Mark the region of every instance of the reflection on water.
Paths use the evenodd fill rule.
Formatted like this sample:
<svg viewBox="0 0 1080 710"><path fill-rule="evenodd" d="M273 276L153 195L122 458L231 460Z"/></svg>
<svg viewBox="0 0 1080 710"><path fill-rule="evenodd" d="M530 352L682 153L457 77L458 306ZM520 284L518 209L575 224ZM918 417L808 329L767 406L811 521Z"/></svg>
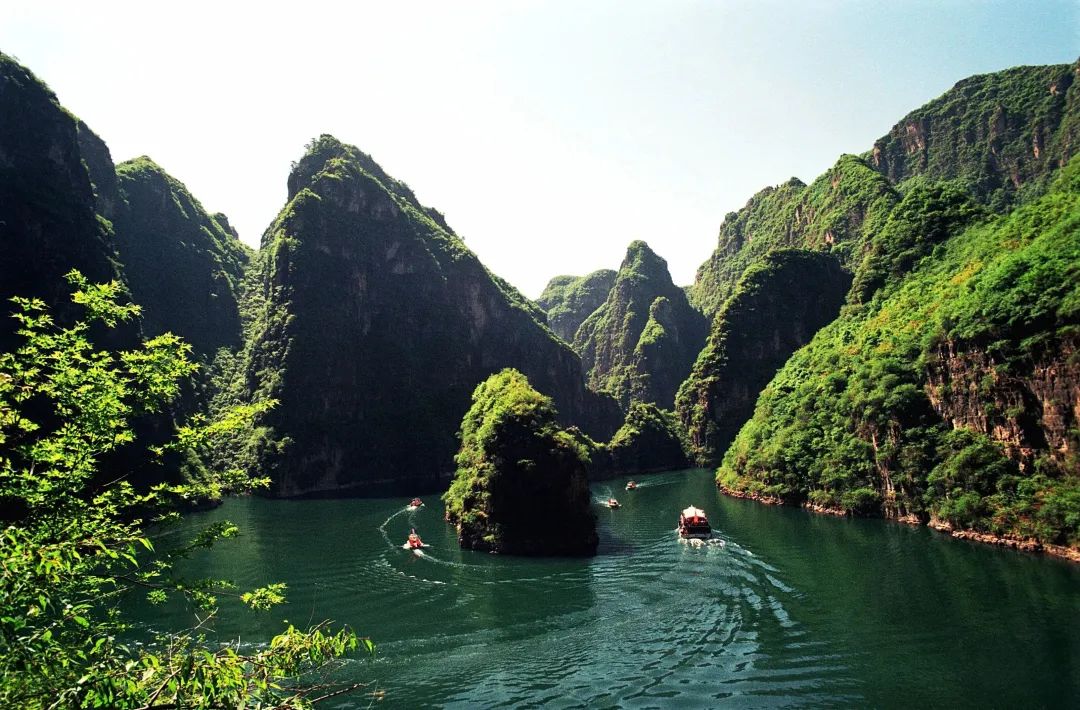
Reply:
<svg viewBox="0 0 1080 710"><path fill-rule="evenodd" d="M1066 706L1080 695L1080 569L1065 563L954 541L927 531L874 521L844 521L720 497L705 470L653 475L628 492L620 480L594 485L601 547L593 560L509 558L460 550L435 497L413 512L400 500L229 501L219 509L190 517L188 527L224 518L237 522L244 534L189 562L189 573L234 579L245 588L283 580L289 587L289 604L268 615L230 608L216 630L219 636L262 642L281 629L282 618L301 626L331 618L373 638L378 646L377 660L350 662L346 673L375 683L388 694L382 705L407 707L520 705L652 707L882 705L904 704ZM699 546L680 544L674 531L679 510L691 504L707 509L717 538ZM148 628L183 627L191 617L181 608L152 609L136 607ZM419 553L400 548L411 527L431 546ZM611 511L602 504L616 495L623 507ZM368 698L353 698L340 707L367 706Z"/></svg>

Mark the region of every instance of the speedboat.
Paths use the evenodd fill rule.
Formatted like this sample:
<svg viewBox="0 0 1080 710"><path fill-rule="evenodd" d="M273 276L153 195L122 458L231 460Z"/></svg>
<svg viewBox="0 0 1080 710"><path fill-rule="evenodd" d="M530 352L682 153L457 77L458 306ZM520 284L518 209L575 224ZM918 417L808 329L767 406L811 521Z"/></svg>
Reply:
<svg viewBox="0 0 1080 710"><path fill-rule="evenodd" d="M414 510L424 505L421 499L417 498L413 498L410 502L408 506L409 509Z"/></svg>
<svg viewBox="0 0 1080 710"><path fill-rule="evenodd" d="M620 503L614 498L609 498L606 504L610 509L615 509L620 507Z"/></svg>
<svg viewBox="0 0 1080 710"><path fill-rule="evenodd" d="M631 480L626 484L625 489L629 491L631 490L635 490L636 489L638 485L635 481Z"/></svg>
<svg viewBox="0 0 1080 710"><path fill-rule="evenodd" d="M410 533L404 546L403 547L407 549L419 549L425 546L424 544L414 528Z"/></svg>
<svg viewBox="0 0 1080 710"><path fill-rule="evenodd" d="M691 506L681 512L678 525L678 531L681 538L686 539L710 539L712 534L710 524L704 511L698 508Z"/></svg>

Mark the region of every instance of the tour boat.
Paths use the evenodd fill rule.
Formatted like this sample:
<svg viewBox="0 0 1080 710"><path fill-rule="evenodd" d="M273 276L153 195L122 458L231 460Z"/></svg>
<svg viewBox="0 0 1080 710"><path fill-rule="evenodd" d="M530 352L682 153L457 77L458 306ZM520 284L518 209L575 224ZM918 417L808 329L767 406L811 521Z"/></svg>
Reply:
<svg viewBox="0 0 1080 710"><path fill-rule="evenodd" d="M619 508L620 506L619 502L614 498L609 498L606 505L612 509Z"/></svg>
<svg viewBox="0 0 1080 710"><path fill-rule="evenodd" d="M404 546L406 549L419 549L425 546L418 534L417 534L414 528L410 533Z"/></svg>
<svg viewBox="0 0 1080 710"><path fill-rule="evenodd" d="M687 539L709 539L711 536L711 528L704 510L691 506L681 512L679 519L678 530L680 537Z"/></svg>
<svg viewBox="0 0 1080 710"><path fill-rule="evenodd" d="M638 484L635 481L631 480L626 485L625 489L629 491L630 490L634 490L636 489Z"/></svg>
<svg viewBox="0 0 1080 710"><path fill-rule="evenodd" d="M413 498L410 502L408 507L415 509L420 507L424 505L421 499L417 498Z"/></svg>

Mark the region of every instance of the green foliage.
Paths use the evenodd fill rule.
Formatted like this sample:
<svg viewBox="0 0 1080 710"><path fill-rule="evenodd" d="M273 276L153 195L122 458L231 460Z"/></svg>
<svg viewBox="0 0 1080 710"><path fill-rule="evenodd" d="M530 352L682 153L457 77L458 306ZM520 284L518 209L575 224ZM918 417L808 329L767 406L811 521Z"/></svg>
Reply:
<svg viewBox="0 0 1080 710"><path fill-rule="evenodd" d="M851 281L832 254L802 250L785 249L769 252L747 268L731 296L714 318L705 346L698 355L689 376L680 386L676 399L676 410L688 434L693 459L701 465L715 465L743 423L751 416L757 395L795 350L806 343L815 331L836 317Z"/></svg>
<svg viewBox="0 0 1080 710"><path fill-rule="evenodd" d="M740 211L727 215L721 226L718 247L708 261L699 268L695 282L690 291L691 301L708 316L713 316L730 297L746 269L771 251L793 248L829 251L848 267L862 259L868 235L878 231L900 196L887 179L874 170L861 158L845 155L828 171L815 180L809 187L795 178L779 186L764 189L756 195Z"/></svg>
<svg viewBox="0 0 1080 710"><path fill-rule="evenodd" d="M587 476L591 442L580 434L559 428L552 400L533 389L525 376L509 367L489 377L474 390L473 403L461 423L461 447L455 459L459 468L444 498L448 519L457 524L462 546L515 554L593 554L597 543L594 515L591 510Z"/></svg>
<svg viewBox="0 0 1080 710"><path fill-rule="evenodd" d="M605 268L581 277L567 276L556 276L548 284L536 302L545 311L548 324L557 335L567 342L573 342L575 334L583 321L605 302L616 278L616 272Z"/></svg>
<svg viewBox="0 0 1080 710"><path fill-rule="evenodd" d="M96 350L92 340L93 323L120 324L137 316L138 307L118 304L119 284L93 285L74 271L67 276L88 319L66 326L56 323L43 301L14 298L21 346L0 356L0 513L7 524L0 533L0 700L2 707L166 707L309 706L318 696L344 689L306 682L310 673L362 644L350 630L328 633L321 626L305 633L290 627L264 650L242 654L237 646L209 647L200 629L215 613L217 595L236 595L232 585L223 581L178 579L172 572L174 563L192 551L236 534L236 527L225 522L206 528L187 543L161 552L144 526L147 514L162 525L175 518L178 504L266 484L235 474L140 490L103 467L111 454L137 445L130 421L140 414L159 411L179 393L180 383L198 367L189 360L190 347L172 334L162 334L129 351ZM119 601L136 590L147 592L155 604L180 595L207 613L192 631L162 635L145 647L120 641L127 628ZM252 413L234 412L232 420L182 428L176 448L205 447L221 430ZM283 600L281 584L240 595L253 608L266 608Z"/></svg>
<svg viewBox="0 0 1080 710"><path fill-rule="evenodd" d="M705 326L703 318L690 305L684 292L672 283L665 261L654 253L644 241L634 241L630 246L605 301L583 321L574 338L574 348L581 355L590 386L595 390L610 393L626 409L632 401L650 402L670 407L679 384L685 377L704 338Z"/></svg>
<svg viewBox="0 0 1080 710"><path fill-rule="evenodd" d="M650 403L634 402L629 406L624 423L607 444L591 456L596 465L604 452L610 457L610 474L615 475L628 475L684 468L690 464L687 454L688 443L678 420L672 412L661 409Z"/></svg>
<svg viewBox="0 0 1080 710"><path fill-rule="evenodd" d="M899 263L934 242L933 258L917 260L906 277L886 268L888 285L865 304L848 307L787 362L760 397L753 418L741 430L718 472L718 482L733 489L776 496L790 502L811 501L863 514L884 512L942 518L959 527L1075 545L1079 539L1076 467L1046 451L1036 475L1021 474L996 443L974 430L951 431L929 400L928 391L938 398L938 407L957 407L954 416L988 420L1023 427L1040 420L1042 405L997 406L995 395L1004 372L1013 387L1026 387L1038 361L1059 368L1069 364L1055 359L1080 322L1080 157L1064 168L1049 193L1007 215L963 228L980 214L950 186L916 185L876 241L876 257L866 263ZM970 371L952 385L965 394L969 382L982 381L978 403L952 399L948 381L929 379L949 353L976 353L968 368L985 359L997 366L993 372Z"/></svg>
<svg viewBox="0 0 1080 710"><path fill-rule="evenodd" d="M867 157L880 172L902 185L913 176L923 176L933 181L958 180L981 202L1000 212L1022 201L1031 199L1046 189L1054 172L1070 158L1080 137L1080 114L1074 65L1018 67L962 80L946 93L903 118L887 135L877 141Z"/></svg>

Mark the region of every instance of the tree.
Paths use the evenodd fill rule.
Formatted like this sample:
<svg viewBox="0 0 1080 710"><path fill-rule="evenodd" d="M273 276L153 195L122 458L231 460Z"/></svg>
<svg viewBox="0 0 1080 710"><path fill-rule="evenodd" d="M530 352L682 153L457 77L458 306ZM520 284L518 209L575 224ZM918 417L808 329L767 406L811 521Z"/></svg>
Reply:
<svg viewBox="0 0 1080 710"><path fill-rule="evenodd" d="M335 659L370 643L347 629L330 632L326 622L304 632L290 626L263 650L245 654L235 646L208 647L201 629L217 612L217 594L235 594L253 609L266 609L284 601L284 585L276 584L242 593L226 582L181 580L173 575L173 564L191 551L236 534L236 527L226 522L207 527L185 546L162 553L155 549L146 525L177 519L183 503L267 485L238 471L205 472L197 479L139 490L123 475L110 475L104 462L120 448L137 446L131 423L138 417L162 411L198 367L189 358L190 346L171 333L152 338L135 350L115 352L94 349L93 334L137 317L139 306L121 303L122 288L118 283L92 284L74 270L66 276L87 318L68 327L55 323L43 301L14 297L22 346L0 356L0 518L4 527L0 533L0 706L32 708L79 707L307 707L321 698L357 689L361 684L334 685L325 681ZM120 640L126 625L120 599L141 589L155 602L183 594L204 614L192 630L161 635L149 646L132 647ZM167 448L185 455L197 454L222 434L271 405L238 407L215 422L200 419L179 429L174 443L146 451L146 457L163 456Z"/></svg>

